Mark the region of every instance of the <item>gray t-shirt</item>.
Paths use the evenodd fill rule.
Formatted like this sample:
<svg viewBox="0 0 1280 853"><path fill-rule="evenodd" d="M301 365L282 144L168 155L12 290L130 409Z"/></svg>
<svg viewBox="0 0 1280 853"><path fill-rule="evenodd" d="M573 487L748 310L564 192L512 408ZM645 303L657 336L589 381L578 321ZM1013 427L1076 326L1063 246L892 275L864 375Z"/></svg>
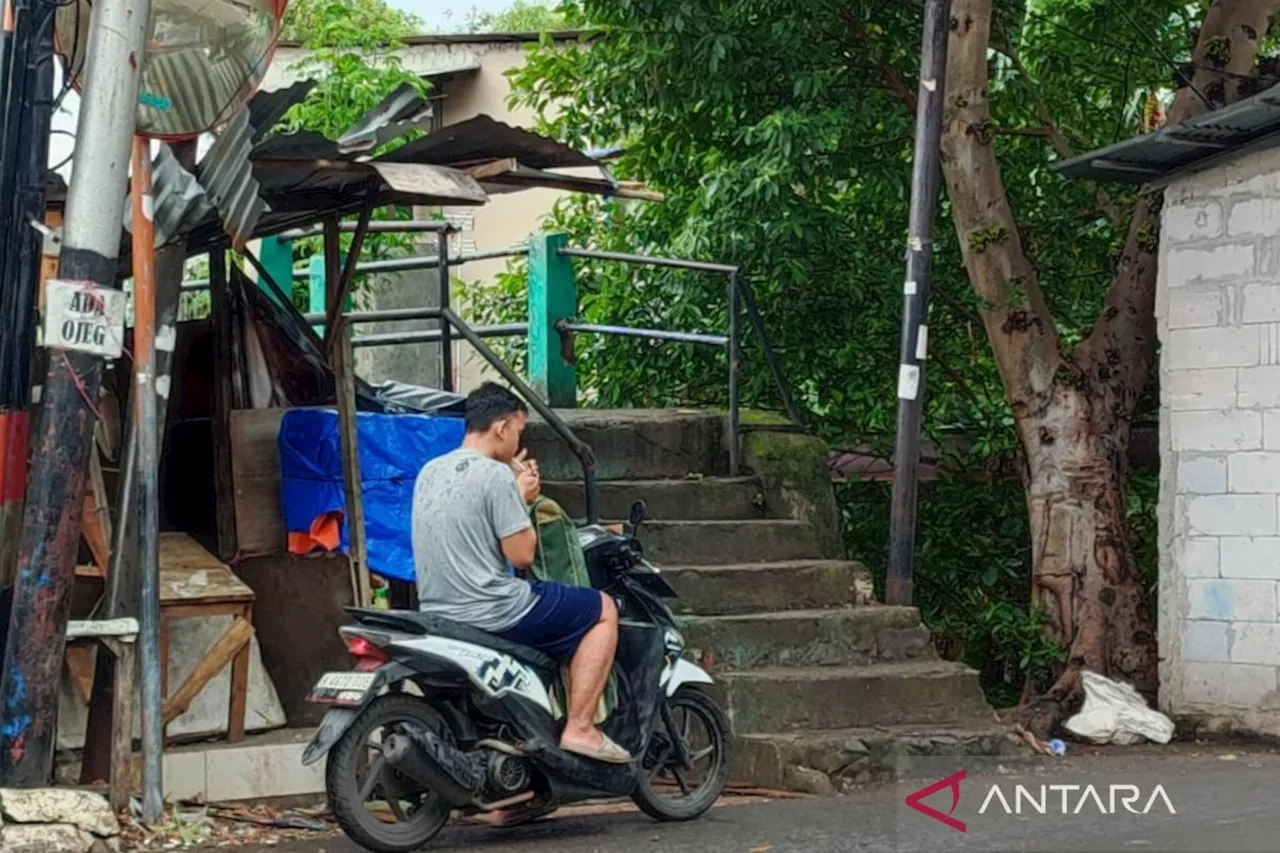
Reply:
<svg viewBox="0 0 1280 853"><path fill-rule="evenodd" d="M420 472L415 485L412 514L412 541L420 609L494 633L512 627L531 610L536 601L529 583L511 576L499 541L533 526L511 468L472 450L460 449L429 462Z"/></svg>

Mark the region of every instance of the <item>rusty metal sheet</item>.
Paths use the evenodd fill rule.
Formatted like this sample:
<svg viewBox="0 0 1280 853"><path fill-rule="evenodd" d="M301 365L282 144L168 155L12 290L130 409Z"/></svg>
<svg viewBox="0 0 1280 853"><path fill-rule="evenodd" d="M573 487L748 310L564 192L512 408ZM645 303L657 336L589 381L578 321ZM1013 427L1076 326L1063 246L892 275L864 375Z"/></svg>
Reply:
<svg viewBox="0 0 1280 853"><path fill-rule="evenodd" d="M1280 84L1228 107L1087 153L1054 165L1053 169L1068 178L1135 183L1162 183L1183 172L1200 170L1239 156L1245 152L1261 150L1280 145Z"/></svg>
<svg viewBox="0 0 1280 853"><path fill-rule="evenodd" d="M444 127L379 158L379 162L418 162L459 167L475 165L511 157L530 168L540 169L594 167L598 162L561 142L498 121L487 115L480 115L462 122Z"/></svg>
<svg viewBox="0 0 1280 853"><path fill-rule="evenodd" d="M403 83L388 95L336 141L342 154L363 153L370 152L431 121L435 111L412 84Z"/></svg>
<svg viewBox="0 0 1280 853"><path fill-rule="evenodd" d="M259 219L268 208L261 197L250 159L252 130L248 110L241 110L219 133L215 143L198 168L200 181L217 210L225 231L231 239L232 246L241 250L252 238Z"/></svg>
<svg viewBox="0 0 1280 853"><path fill-rule="evenodd" d="M487 195L476 180L466 173L445 167L415 163L388 163L376 162L369 165L386 183L389 188L397 192L429 199L438 199L447 204L483 204L487 199Z"/></svg>

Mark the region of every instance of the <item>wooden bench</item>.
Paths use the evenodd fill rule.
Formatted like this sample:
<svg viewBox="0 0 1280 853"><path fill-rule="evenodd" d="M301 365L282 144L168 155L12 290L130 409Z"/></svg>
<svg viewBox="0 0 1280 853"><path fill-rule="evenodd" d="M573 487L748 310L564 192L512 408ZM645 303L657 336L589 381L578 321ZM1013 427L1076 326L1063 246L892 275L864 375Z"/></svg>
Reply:
<svg viewBox="0 0 1280 853"><path fill-rule="evenodd" d="M163 533L160 537L160 653L162 664L162 695L165 699L164 720L166 725L187 711L195 698L228 665L232 666L228 722L228 740L233 743L244 739L247 707L250 643L253 636L252 617L254 593L221 562L184 533ZM234 620L171 696L168 687L169 635L172 621L184 618L206 618L230 615Z"/></svg>

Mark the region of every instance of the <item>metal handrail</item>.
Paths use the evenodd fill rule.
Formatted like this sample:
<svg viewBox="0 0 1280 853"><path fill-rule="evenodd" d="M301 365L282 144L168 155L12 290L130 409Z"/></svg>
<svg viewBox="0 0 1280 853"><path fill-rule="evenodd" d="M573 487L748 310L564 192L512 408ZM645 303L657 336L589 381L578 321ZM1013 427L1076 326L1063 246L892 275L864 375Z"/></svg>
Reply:
<svg viewBox="0 0 1280 853"><path fill-rule="evenodd" d="M562 247L557 251L563 256L707 272L724 275L728 278L728 336L724 337L692 333L645 330L629 327L582 324L562 320L557 326L562 335L577 332L587 332L645 338L727 346L729 351L729 433L732 437L729 449L731 471L736 474L739 468L740 449L738 437L742 430L740 420L740 364L741 360L740 321L740 304L745 303L749 320L761 341L766 361L792 426L798 428L802 425L791 393L790 386L767 331L750 285L741 275L740 267L733 265L596 250Z"/></svg>
<svg viewBox="0 0 1280 853"><path fill-rule="evenodd" d="M352 338L353 348L435 342L443 341L444 335L440 329L428 329L424 330L368 335ZM527 335L529 323L514 323L490 326L473 327L473 331L479 338L500 338Z"/></svg>
<svg viewBox="0 0 1280 853"><path fill-rule="evenodd" d="M562 319L556 323L556 330L562 333L589 333L663 341L701 344L724 347L730 343L730 337L726 336L687 332L649 329L621 326L577 323Z"/></svg>
<svg viewBox="0 0 1280 853"><path fill-rule="evenodd" d="M583 473L587 522L592 525L598 522L597 486L595 476L595 460L592 448L576 436L559 415L539 397L537 393L529 386L489 348L480 335L457 316L451 309L441 309L441 319L459 333L510 385L520 397L539 414L568 445L580 461Z"/></svg>
<svg viewBox="0 0 1280 853"><path fill-rule="evenodd" d="M358 274L373 274L415 271L440 267L441 257L438 255L416 256L377 261L368 261L357 264L356 270ZM448 265L459 266L468 263L528 255L528 248L516 246L506 248L474 252L448 258ZM198 292L209 289L210 279L195 279L182 282L183 292ZM310 275L310 270L306 268L293 269L291 274L294 281L306 281ZM373 227L371 222L370 231L378 230Z"/></svg>

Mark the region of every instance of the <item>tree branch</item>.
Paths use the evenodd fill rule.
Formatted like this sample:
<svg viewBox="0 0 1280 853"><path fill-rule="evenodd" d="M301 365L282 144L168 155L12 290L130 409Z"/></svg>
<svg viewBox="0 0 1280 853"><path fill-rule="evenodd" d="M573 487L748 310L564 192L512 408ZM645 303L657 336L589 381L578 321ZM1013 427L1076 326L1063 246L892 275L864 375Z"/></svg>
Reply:
<svg viewBox="0 0 1280 853"><path fill-rule="evenodd" d="M1109 288L1100 316L1090 336L1076 350L1076 360L1085 370L1108 381L1126 418L1131 416L1152 369L1156 351L1155 305L1160 202L1157 196L1141 199L1131 220L1120 264ZM1192 61L1196 71L1190 86L1178 91L1168 114L1167 125L1177 125L1207 111L1206 103L1194 92L1209 93L1211 102L1217 94L1223 103L1238 98L1243 76L1254 70L1260 35L1267 32L1270 17L1280 9L1280 0L1237 0L1211 4L1200 31Z"/></svg>
<svg viewBox="0 0 1280 853"><path fill-rule="evenodd" d="M917 95L895 67L881 57L877 56L872 59L875 70L880 74L886 88L893 93L913 116L917 110ZM853 34L859 50L870 51L873 43L869 37L862 20L853 8L846 6L840 14L848 31Z"/></svg>
<svg viewBox="0 0 1280 853"><path fill-rule="evenodd" d="M1037 91L1035 99L1036 116L1055 151L1062 160L1071 159L1074 155L1073 149L1064 135L1054 122L1047 104ZM1125 221L1126 212L1114 203L1107 192L1095 183L1091 182L1096 200L1099 208L1115 228L1121 227ZM1031 86L1038 88L1035 80L1023 62L1019 53L1006 32L1002 28L1001 35L1002 44L996 48L1007 57L1014 67Z"/></svg>
<svg viewBox="0 0 1280 853"><path fill-rule="evenodd" d="M953 9L948 63L942 163L951 202L953 217L969 278L981 302L980 312L1006 389L1015 411L1037 405L1043 393L1050 387L1061 358L1054 323L1033 268L1024 251L991 143L993 129L987 92L988 78L987 55L992 17L991 0L956 0Z"/></svg>

